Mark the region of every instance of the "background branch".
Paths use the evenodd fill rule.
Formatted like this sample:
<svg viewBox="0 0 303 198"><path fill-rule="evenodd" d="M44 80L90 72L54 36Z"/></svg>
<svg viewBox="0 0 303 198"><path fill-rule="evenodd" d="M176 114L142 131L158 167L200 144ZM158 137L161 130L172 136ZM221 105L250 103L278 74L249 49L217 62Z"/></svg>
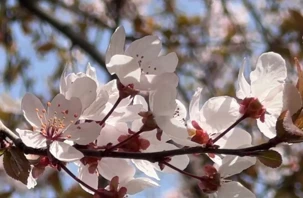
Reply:
<svg viewBox="0 0 303 198"><path fill-rule="evenodd" d="M41 8L42 7L38 6L36 1L28 0L19 0L19 3L33 14L39 18L43 21L46 22L51 25L60 32L64 34L67 38L69 38L74 46L78 46L88 54L99 64L101 68L103 68L108 76L110 76L106 69L105 64L104 58L99 52L97 48L95 47L79 34L72 29L72 27L58 20L54 17L52 15L48 14L46 10Z"/></svg>

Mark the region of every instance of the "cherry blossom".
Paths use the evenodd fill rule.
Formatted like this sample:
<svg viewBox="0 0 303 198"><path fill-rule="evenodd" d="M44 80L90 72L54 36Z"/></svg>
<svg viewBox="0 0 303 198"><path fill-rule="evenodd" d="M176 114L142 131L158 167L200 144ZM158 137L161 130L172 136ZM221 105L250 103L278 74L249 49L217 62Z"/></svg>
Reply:
<svg viewBox="0 0 303 198"><path fill-rule="evenodd" d="M25 145L35 148L44 148L48 147L51 154L56 158L63 161L74 161L83 157L83 154L65 141L68 140L81 145L85 145L95 140L99 134L101 129L99 125L95 123L77 123L77 122L82 110L80 99L73 97L69 100L67 99L61 94L56 95L52 101L48 103L48 107L46 111L45 108L37 97L28 93L22 98L21 106L24 116L28 122L33 126L33 130L26 130L16 129Z"/></svg>
<svg viewBox="0 0 303 198"><path fill-rule="evenodd" d="M163 141L159 141L156 136L157 136L157 130L150 131L146 131L129 141L118 149L122 151L133 152L153 152L169 150L177 149L177 147L171 144L165 142L165 138L161 140ZM99 146L104 146L108 144L115 145L117 144L134 134L134 132L130 134L128 128L127 124L123 123L119 123L115 125L106 124L103 128L100 135L97 140ZM132 160L132 161L140 171L144 172L146 175L156 179L160 179L155 171L162 171L168 173L174 173L177 172L168 167L165 167L161 170L158 163L152 163L145 160ZM186 168L189 162L188 156L184 155L182 156L172 156L169 162L170 163L175 166L182 170ZM142 125L135 121L133 125L135 124ZM140 128L136 126L132 128Z"/></svg>
<svg viewBox="0 0 303 198"><path fill-rule="evenodd" d="M186 119L187 113L186 109L180 101L176 100L177 91L174 87L166 86L162 86L157 89L151 92L150 91L149 101L150 109L152 113L154 119L159 128L163 130L164 134L165 134L174 141L179 144L189 146L198 145L191 141L187 131L185 117Z"/></svg>
<svg viewBox="0 0 303 198"><path fill-rule="evenodd" d="M253 113L259 114L249 115L250 117L261 118L257 120L257 125L262 133L269 138L275 137L275 132L274 128L277 118L281 112L283 105L283 87L287 74L286 66L285 65L285 61L278 53L269 52L261 55L258 60L255 70L250 73L250 85L246 80L244 75L244 71L245 67L243 65L239 72L238 79L236 94L238 98L243 100L242 107L242 113L246 113L247 108L256 109L258 110Z"/></svg>
<svg viewBox="0 0 303 198"><path fill-rule="evenodd" d="M221 166L215 165L214 166L206 165L204 168L205 175L201 179L199 186L201 190L205 193L209 194L209 198L233 198L235 197L255 198L256 196L239 182L231 181L227 178L240 173L244 170L248 168L256 163L256 159L252 157L244 157L244 158L228 156L224 158Z"/></svg>
<svg viewBox="0 0 303 198"><path fill-rule="evenodd" d="M239 112L239 106L237 102L234 98L226 96L213 97L206 101L201 109L200 107L201 95L202 89L198 88L194 94L190 103L189 110L189 116L190 118L187 124L192 137L192 140L200 144L206 144L209 140L214 138L234 123L239 119L241 115ZM224 138L228 138L227 136Z"/></svg>
<svg viewBox="0 0 303 198"><path fill-rule="evenodd" d="M303 142L300 112L302 106L301 87L286 83L286 68L284 59L278 54L272 52L264 53L259 57L255 70L250 73L250 84L245 78L243 65L239 72L236 93L239 103L235 98L228 96L218 96L209 98L201 106L202 89L198 88L193 95L188 108L177 98L177 86L179 80L175 72L179 60L174 52L164 55L160 54L162 44L158 37L150 35L134 41L125 50L125 31L123 27L118 27L112 36L106 54L106 66L109 72L119 78L102 85L97 78L96 69L88 64L85 72L68 72L68 65L64 70L60 80L60 92L45 107L37 97L27 92L21 102L21 111L32 129L16 129L19 136L14 139L14 133L1 137L1 150L16 146L26 154L27 161L31 167L27 182L27 188L36 187L38 177L44 174L46 167L51 167L56 170L63 170L75 179L85 191L97 197L111 197L120 198L140 192L148 188L159 186L153 179L160 180L158 173L180 173L198 180L200 189L210 197L229 198L255 198L255 195L238 182L229 180L231 176L238 174L256 163L256 157L264 157L261 153L283 142L292 143ZM249 117L256 119L260 131L271 140L265 143L252 147L252 136L237 124ZM204 166L204 175L200 177L184 170L190 162L189 154L206 154L215 164ZM14 102L5 94L0 100L13 108L12 113L18 113L18 102ZM78 176L74 175L66 166L67 162L74 162L78 167ZM99 187L99 176L109 181L109 186ZM278 166L280 162L279 154L272 149L270 154L277 156L277 161L273 166ZM148 177L134 177L138 169ZM6 130L5 126L0 122L1 132ZM270 166L267 162L259 158L261 162ZM12 144L5 139L12 139Z"/></svg>
<svg viewBox="0 0 303 198"><path fill-rule="evenodd" d="M114 177L119 176L119 186L127 189L127 194L134 194L139 192L147 188L152 187L158 186L158 184L150 179L142 177L138 178L134 178L136 170L130 163L129 160L121 159L112 159L108 158L106 159L102 159L98 161L98 165L94 170L92 164L88 164L84 165L83 163L79 163L79 168L78 170L80 179L92 187L97 188L98 186L98 178L97 169L99 174L106 179L110 181ZM90 193L94 193L93 192L81 185L83 189Z"/></svg>
<svg viewBox="0 0 303 198"><path fill-rule="evenodd" d="M102 85L98 81L95 68L88 64L86 69L86 73L79 72L78 74L73 73L67 74L68 66L66 66L61 77L60 84L60 93L64 95L68 100L72 97L76 97L80 99L82 106L81 119L96 120L100 120L100 115L104 109L109 97L106 91Z"/></svg>
<svg viewBox="0 0 303 198"><path fill-rule="evenodd" d="M146 36L131 43L128 48L124 51L125 39L125 31L123 27L118 27L112 36L110 42L106 55L106 65L109 72L117 75L119 79L124 85L133 84L136 89L144 90L153 89L159 86L159 85L168 84L172 85L176 87L178 83L178 77L174 74L178 61L177 55L173 52L163 56L159 56L161 48L161 41L155 36Z"/></svg>

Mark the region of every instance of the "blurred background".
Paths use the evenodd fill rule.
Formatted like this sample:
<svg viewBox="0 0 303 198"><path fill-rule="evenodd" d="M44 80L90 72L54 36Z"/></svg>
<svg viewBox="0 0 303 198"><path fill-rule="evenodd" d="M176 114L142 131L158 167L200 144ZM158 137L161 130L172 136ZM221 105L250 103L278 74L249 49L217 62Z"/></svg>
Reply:
<svg viewBox="0 0 303 198"><path fill-rule="evenodd" d="M76 71L82 71L89 61L97 70L99 80L104 83L112 79L105 67L104 58L111 34L120 24L125 27L127 35L127 43L151 33L160 37L163 43L163 53L176 52L179 58L177 72L180 78L179 97L187 106L196 87L203 87L203 101L210 97L224 95L234 96L236 80L239 68L246 61L246 65L253 68L259 55L264 52L271 51L279 53L286 59L290 80L296 81L294 56L303 61L303 0L139 0L0 0L0 119L12 129L28 127L20 111L20 100L26 92L33 92L47 102L58 92L60 75L66 64L71 64ZM283 146L277 148L283 155L283 165L278 169L270 169L258 163L233 179L239 180L247 187L256 193L258 198L290 198L303 197L302 145ZM0 197L31 197L35 198L76 197L91 197L64 173L49 171L38 181L38 186L30 191L21 183L7 177L4 171L0 168ZM161 176L160 187L130 197L136 198L153 197L175 198L194 197L204 197L200 191L196 182L176 174ZM257 129L254 121L248 121L242 124L253 136L254 145L267 141ZM187 170L198 175L203 164L211 162L203 156L194 156ZM75 172L76 168L70 167Z"/></svg>

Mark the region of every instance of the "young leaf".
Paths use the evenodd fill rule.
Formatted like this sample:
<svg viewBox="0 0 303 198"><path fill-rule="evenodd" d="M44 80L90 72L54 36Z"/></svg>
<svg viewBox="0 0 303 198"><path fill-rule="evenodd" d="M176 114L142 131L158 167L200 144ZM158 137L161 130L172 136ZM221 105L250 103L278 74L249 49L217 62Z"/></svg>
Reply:
<svg viewBox="0 0 303 198"><path fill-rule="evenodd" d="M275 168L279 167L282 163L282 158L280 154L276 151L272 150L268 150L266 151L262 151L258 153L257 157L259 161L263 164L268 167Z"/></svg>
<svg viewBox="0 0 303 198"><path fill-rule="evenodd" d="M14 147L10 148L4 153L3 164L4 169L9 176L21 182L26 185L27 183L27 179L29 175L30 169L30 165L28 161L25 157L23 153L18 148Z"/></svg>

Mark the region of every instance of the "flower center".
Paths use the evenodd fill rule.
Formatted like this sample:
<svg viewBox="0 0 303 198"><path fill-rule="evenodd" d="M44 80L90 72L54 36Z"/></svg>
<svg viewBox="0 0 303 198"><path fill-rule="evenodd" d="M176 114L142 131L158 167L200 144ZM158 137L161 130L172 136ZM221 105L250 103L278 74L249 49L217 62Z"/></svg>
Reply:
<svg viewBox="0 0 303 198"><path fill-rule="evenodd" d="M220 175L214 167L210 165L205 165L204 168L205 175L201 177L200 184L199 182L199 187L204 193L211 194L217 191L221 185L221 180Z"/></svg>
<svg viewBox="0 0 303 198"><path fill-rule="evenodd" d="M61 137L61 135L64 130L67 126L66 125L65 118L66 120L66 115L68 115L68 110L66 110L59 112L64 116L57 116L58 112L55 111L53 117L51 117L49 118L46 114L46 110L44 109L40 110L37 108L36 110L37 114L40 119L41 124L40 131L41 134L48 139L53 140L57 140L70 138L69 136L67 137ZM49 101L46 105L51 106L51 104ZM75 122L72 119L71 123ZM79 117L75 115L74 118ZM58 107L60 107L60 104L58 104Z"/></svg>
<svg viewBox="0 0 303 198"><path fill-rule="evenodd" d="M245 98L240 104L240 113L245 115L254 119L260 119L261 122L264 122L265 120L265 116L266 110L265 108L257 98L253 97L249 98Z"/></svg>
<svg viewBox="0 0 303 198"><path fill-rule="evenodd" d="M189 134L191 137L191 141L201 144L206 144L208 143L210 139L208 133L202 129L196 121L192 121L192 125L194 128L195 129L190 129L188 130Z"/></svg>

